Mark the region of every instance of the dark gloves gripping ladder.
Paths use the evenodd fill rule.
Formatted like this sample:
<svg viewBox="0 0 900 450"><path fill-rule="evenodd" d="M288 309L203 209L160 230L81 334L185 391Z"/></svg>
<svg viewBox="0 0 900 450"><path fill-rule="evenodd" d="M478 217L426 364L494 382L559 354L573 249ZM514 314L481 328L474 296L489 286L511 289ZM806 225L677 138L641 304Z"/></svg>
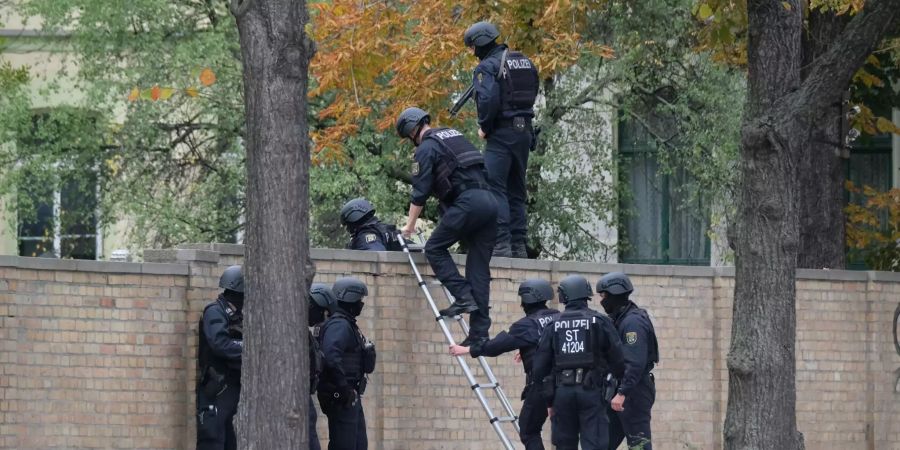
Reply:
<svg viewBox="0 0 900 450"><path fill-rule="evenodd" d="M489 382L482 384L478 383L471 369L465 356L457 356L456 359L466 378L468 383L482 406L493 428L502 442L505 449L512 450L514 447L501 425L507 422L512 423L517 434L519 429L516 415L506 395L484 357L477 358ZM398 235L398 239L409 260L411 266L421 289L424 293L432 312L446 339L451 346L457 344L448 326L448 320L455 320L460 326L464 335L468 335L468 326L466 322L461 316L447 317L442 317L428 286L419 270L413 257L413 252L421 252L424 248L424 240L419 232L418 237L419 243L414 243L409 241L401 235ZM486 389L494 390L497 398L506 412L507 416L499 416L495 415L484 393ZM432 285L439 285L449 303L452 304L454 300L449 291L435 279Z"/></svg>

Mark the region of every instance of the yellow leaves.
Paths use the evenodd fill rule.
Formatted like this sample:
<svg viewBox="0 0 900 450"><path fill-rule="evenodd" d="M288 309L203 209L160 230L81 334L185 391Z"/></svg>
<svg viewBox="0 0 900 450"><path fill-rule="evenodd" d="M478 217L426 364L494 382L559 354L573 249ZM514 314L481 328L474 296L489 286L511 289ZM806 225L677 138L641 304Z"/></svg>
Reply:
<svg viewBox="0 0 900 450"><path fill-rule="evenodd" d="M200 92L198 88L192 85L183 89L179 89L171 87L162 87L158 85L154 85L149 89L142 90L136 86L132 88L127 96L128 102L135 102L139 100L162 101L168 100L177 93L181 93L189 98L195 98L199 96ZM216 83L217 79L215 73L212 69L207 67L198 72L194 71L191 75L196 77L199 81L202 87L209 87Z"/></svg>
<svg viewBox="0 0 900 450"><path fill-rule="evenodd" d="M311 63L310 70L315 82L309 93L310 98L334 95L334 100L320 112L320 118L328 120L329 127L316 133L317 147L339 151L347 135L366 122L389 133L396 116L403 108L414 105L427 109L437 123L444 121L451 94L465 90L477 61L461 40L468 25L480 20L491 20L501 31L501 41L528 55L538 67L542 78L570 67L582 54L589 53L611 58L614 52L608 47L584 42L581 34L587 25L587 10L600 8L604 2L597 0L505 0L491 4L475 0L435 1L397 0L393 2L348 0L330 0L310 4L315 19L310 30L320 49ZM379 116L372 117L376 109Z"/></svg>
<svg viewBox="0 0 900 450"><path fill-rule="evenodd" d="M704 3L699 5L695 14L697 18L701 21L707 21L713 14L713 10L708 4Z"/></svg>
<svg viewBox="0 0 900 450"><path fill-rule="evenodd" d="M788 11L792 11L793 7L792 6L789 2L785 1L782 1L782 5L785 10Z"/></svg>
<svg viewBox="0 0 900 450"><path fill-rule="evenodd" d="M848 180L845 185L848 191L854 194L864 196L865 200L861 204L851 203L844 209L847 216L847 225L846 229L848 246L855 249L869 250L873 247L884 246L895 246L900 236L900 189L896 188L884 192L880 192L869 186L858 187Z"/></svg>
<svg viewBox="0 0 900 450"><path fill-rule="evenodd" d="M876 129L881 133L892 133L900 135L900 128L896 125L890 120L884 117L878 117L876 120Z"/></svg>
<svg viewBox="0 0 900 450"><path fill-rule="evenodd" d="M860 68L854 76L854 80L863 83L867 88L876 87L883 87L884 83L880 78L872 74L865 70L865 68Z"/></svg>

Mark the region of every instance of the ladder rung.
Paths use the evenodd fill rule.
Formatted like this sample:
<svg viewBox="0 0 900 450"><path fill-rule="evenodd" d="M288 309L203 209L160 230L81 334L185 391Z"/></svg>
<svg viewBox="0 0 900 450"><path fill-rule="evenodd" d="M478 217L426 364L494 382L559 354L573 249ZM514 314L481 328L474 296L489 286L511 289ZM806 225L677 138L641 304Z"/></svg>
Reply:
<svg viewBox="0 0 900 450"><path fill-rule="evenodd" d="M495 417L490 419L490 423L499 422L513 422L517 420L517 418L515 417L505 416L501 416L499 417Z"/></svg>
<svg viewBox="0 0 900 450"><path fill-rule="evenodd" d="M476 384L470 387L474 390L475 389L493 389L499 386L499 384L495 383L486 383L482 384Z"/></svg>

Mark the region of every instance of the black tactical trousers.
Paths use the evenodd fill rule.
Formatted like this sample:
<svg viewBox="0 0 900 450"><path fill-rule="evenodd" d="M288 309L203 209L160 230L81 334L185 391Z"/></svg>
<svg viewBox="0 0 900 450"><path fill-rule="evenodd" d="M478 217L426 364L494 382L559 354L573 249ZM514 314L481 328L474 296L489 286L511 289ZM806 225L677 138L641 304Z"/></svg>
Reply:
<svg viewBox="0 0 900 450"><path fill-rule="evenodd" d="M316 408L311 396L310 396L308 408L309 436L309 450L321 450L316 428L317 419L317 415Z"/></svg>
<svg viewBox="0 0 900 450"><path fill-rule="evenodd" d="M197 450L234 450L237 446L233 422L233 418L236 413L240 394L240 385L230 383L217 397L210 399L203 393L202 389L198 389L197 398L198 413L196 417L197 425Z"/></svg>
<svg viewBox="0 0 900 450"><path fill-rule="evenodd" d="M360 398L353 405L346 405L342 402L335 401L326 394L319 393L318 398L323 412L328 418L329 439L328 450L367 450L367 436L365 418Z"/></svg>
<svg viewBox="0 0 900 450"><path fill-rule="evenodd" d="M457 300L472 296L479 308L470 315L470 336L487 337L491 322L489 315L490 276L490 263L496 235L496 226L497 204L493 194L487 190L471 189L461 193L443 215L438 225L426 243L424 252L436 276ZM461 241L465 243L468 252L466 260L466 278L461 276L448 250L454 244Z"/></svg>
<svg viewBox="0 0 900 450"><path fill-rule="evenodd" d="M511 125L494 130L487 138L484 157L490 185L497 198L498 210L497 248L517 243L524 245L527 231L526 202L526 172L531 144L533 139L531 126L527 126L524 130L518 131Z"/></svg>
<svg viewBox="0 0 900 450"><path fill-rule="evenodd" d="M608 443L608 421L606 413L607 403L603 398L602 388L585 388L579 384L575 386L557 386L553 404L554 415L551 419L552 429L552 441L558 450L577 450L580 441L582 450L606 450Z"/></svg>
<svg viewBox="0 0 900 450"><path fill-rule="evenodd" d="M655 382L649 373L641 381L630 393L626 398L624 404L624 411L618 413L609 408L607 412L609 419L609 449L616 449L625 438L629 447L641 445L643 450L652 450L651 435L651 409L655 401Z"/></svg>
<svg viewBox="0 0 900 450"><path fill-rule="evenodd" d="M541 432L544 424L547 418L547 413L546 404L541 395L540 389L533 385L525 388L522 395L523 404L519 416L519 423L520 429L519 436L526 450L545 450L541 436Z"/></svg>

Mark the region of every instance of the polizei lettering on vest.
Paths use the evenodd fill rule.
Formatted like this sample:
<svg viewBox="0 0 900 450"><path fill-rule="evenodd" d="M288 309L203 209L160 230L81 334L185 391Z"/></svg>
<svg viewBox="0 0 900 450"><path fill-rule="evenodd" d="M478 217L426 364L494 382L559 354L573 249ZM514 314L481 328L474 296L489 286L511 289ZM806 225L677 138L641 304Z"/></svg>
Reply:
<svg viewBox="0 0 900 450"><path fill-rule="evenodd" d="M507 64L510 70L531 69L532 66L529 60L525 59L512 59L506 61Z"/></svg>
<svg viewBox="0 0 900 450"><path fill-rule="evenodd" d="M462 135L463 134L456 130L452 129L450 129L441 131L435 133L435 136L442 140L445 140L453 137L462 136Z"/></svg>
<svg viewBox="0 0 900 450"><path fill-rule="evenodd" d="M591 320L587 319L566 319L562 320L556 320L555 325L554 331L558 331L560 328L567 329L580 328L589 329Z"/></svg>

